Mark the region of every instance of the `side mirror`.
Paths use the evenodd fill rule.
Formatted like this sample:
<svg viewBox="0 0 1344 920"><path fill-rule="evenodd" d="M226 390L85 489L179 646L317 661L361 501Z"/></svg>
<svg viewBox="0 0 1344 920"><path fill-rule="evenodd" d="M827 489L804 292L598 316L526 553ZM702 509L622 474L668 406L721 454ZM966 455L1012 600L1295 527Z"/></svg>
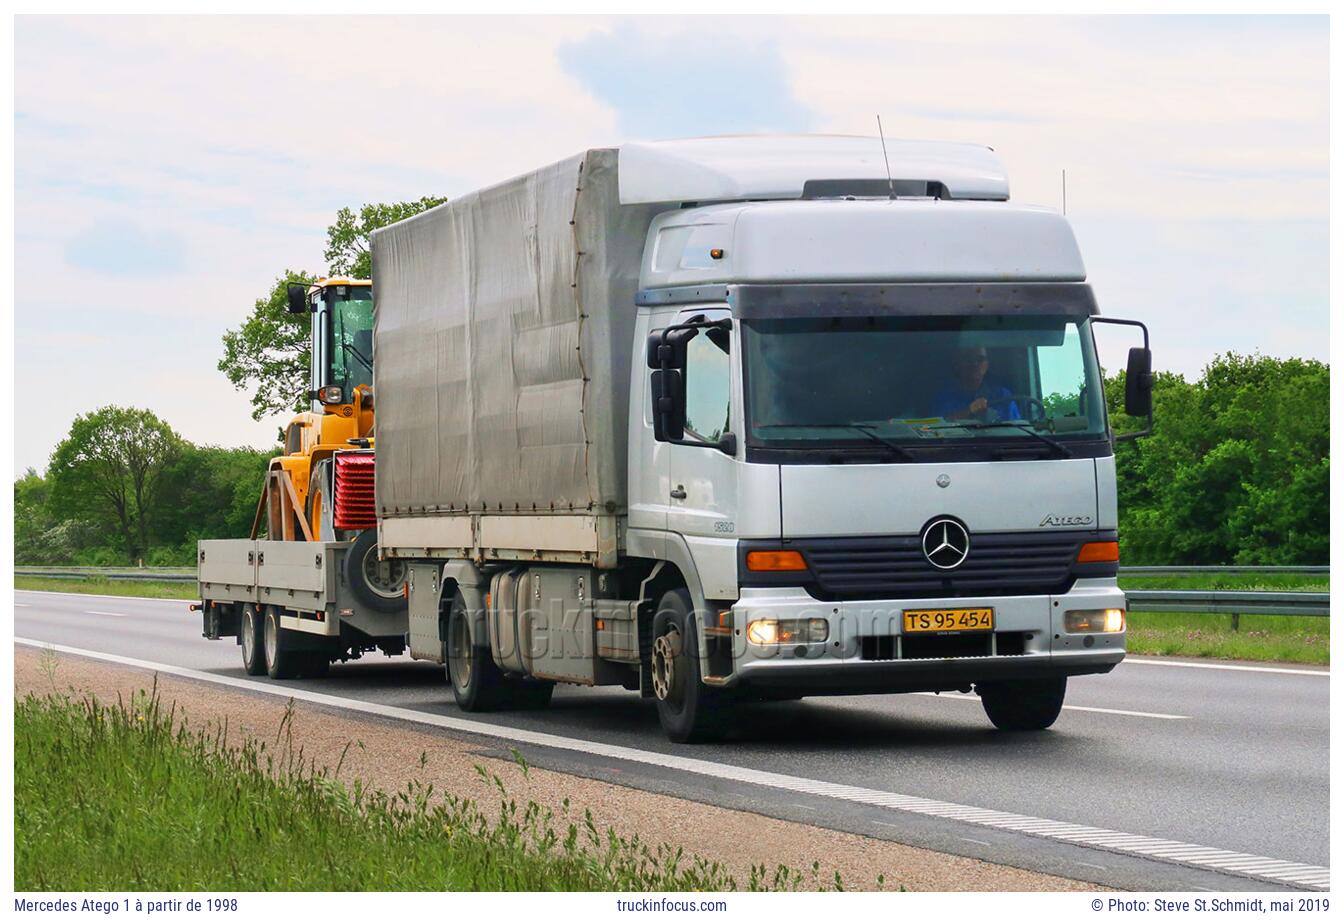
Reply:
<svg viewBox="0 0 1344 920"><path fill-rule="evenodd" d="M684 379L680 370L670 369L665 371L657 370L652 373L650 387L652 403L655 441L682 441L685 431L685 388Z"/></svg>
<svg viewBox="0 0 1344 920"><path fill-rule="evenodd" d="M1124 402L1126 414L1137 417L1149 417L1152 413L1152 393L1153 379L1151 369L1151 350L1146 347L1134 347L1129 350L1126 374L1125 397Z"/></svg>
<svg viewBox="0 0 1344 920"><path fill-rule="evenodd" d="M308 284L296 282L289 282L286 290L287 298L286 311L291 314L304 314L310 312L307 297Z"/></svg>

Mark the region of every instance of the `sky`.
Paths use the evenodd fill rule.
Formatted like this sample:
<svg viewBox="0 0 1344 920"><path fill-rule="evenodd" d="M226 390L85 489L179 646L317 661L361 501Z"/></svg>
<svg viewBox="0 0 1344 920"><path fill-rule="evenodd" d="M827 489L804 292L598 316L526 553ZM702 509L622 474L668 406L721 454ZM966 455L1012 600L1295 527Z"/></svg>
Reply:
<svg viewBox="0 0 1344 920"><path fill-rule="evenodd" d="M15 24L15 432L15 469L42 468L76 415L112 403L150 408L196 444L272 446L281 417L251 421L249 399L217 370L223 332L239 324L284 269L324 272L325 230L340 207L468 192L590 148L629 141L733 133L873 133L878 113L889 137L976 142L996 148L1008 168L1013 201L1058 207L1067 170L1067 211L1104 314L1144 320L1152 330L1155 367L1192 377L1224 351L1328 359L1328 23L1325 17L660 17L654 18L18 17Z"/></svg>

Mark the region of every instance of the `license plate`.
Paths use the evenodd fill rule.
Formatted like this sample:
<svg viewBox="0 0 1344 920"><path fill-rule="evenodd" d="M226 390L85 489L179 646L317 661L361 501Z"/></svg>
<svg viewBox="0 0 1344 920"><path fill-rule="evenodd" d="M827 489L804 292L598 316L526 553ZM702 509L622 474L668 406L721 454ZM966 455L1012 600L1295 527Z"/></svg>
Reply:
<svg viewBox="0 0 1344 920"><path fill-rule="evenodd" d="M904 629L905 633L989 631L993 629L993 608L976 608L971 609L915 610L904 611Z"/></svg>

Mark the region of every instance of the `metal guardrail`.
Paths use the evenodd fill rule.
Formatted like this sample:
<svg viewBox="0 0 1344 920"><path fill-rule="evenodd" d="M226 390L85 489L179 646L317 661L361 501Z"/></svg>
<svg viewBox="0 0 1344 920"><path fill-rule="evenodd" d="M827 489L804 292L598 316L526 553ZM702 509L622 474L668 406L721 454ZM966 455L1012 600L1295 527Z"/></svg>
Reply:
<svg viewBox="0 0 1344 920"><path fill-rule="evenodd" d="M195 568L183 567L164 568L160 567L104 567L78 566L60 567L38 566L16 566L13 573L17 576L24 575L28 576L69 579L102 578L113 580L153 582L194 582L197 576Z"/></svg>
<svg viewBox="0 0 1344 920"><path fill-rule="evenodd" d="M1120 566L1119 576L1176 576L1216 574L1263 574L1286 575L1323 575L1328 577L1330 568L1328 565L1311 566L1264 566L1258 565L1230 566L1215 565L1211 566Z"/></svg>
<svg viewBox="0 0 1344 920"><path fill-rule="evenodd" d="M1129 609L1134 612L1218 614L1232 615L1235 629L1240 615L1285 615L1329 617L1330 594L1326 592L1262 591L1126 590ZM113 580L152 582L195 582L196 570L186 567L166 568L64 567L16 566L15 575L71 579L98 577ZM1121 567L1121 576L1202 574L1211 573L1244 574L1258 573L1291 574L1328 574L1330 566L1197 566L1183 567L1154 566L1150 567Z"/></svg>
<svg viewBox="0 0 1344 920"><path fill-rule="evenodd" d="M1182 591L1160 590L1125 590L1130 610L1136 612L1167 612L1241 614L1314 616L1329 617L1330 597L1329 592L1249 591Z"/></svg>

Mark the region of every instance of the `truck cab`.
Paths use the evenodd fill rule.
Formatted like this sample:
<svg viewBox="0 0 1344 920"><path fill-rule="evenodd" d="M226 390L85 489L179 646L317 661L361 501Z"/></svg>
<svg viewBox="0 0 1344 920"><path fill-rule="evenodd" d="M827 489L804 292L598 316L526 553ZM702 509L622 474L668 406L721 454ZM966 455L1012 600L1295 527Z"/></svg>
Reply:
<svg viewBox="0 0 1344 920"><path fill-rule="evenodd" d="M833 183L825 198L718 205L662 214L650 227L638 298L637 354L632 373L629 543L694 570L707 615L695 635L708 684L803 694L980 688L981 696L997 693L1062 700L1064 677L1108 671L1124 657L1124 595L1117 586L1118 545L1114 453L1093 334L1099 311L1072 234L1061 216L1047 209L933 197L875 197L869 183ZM1024 722L1017 713L1001 719L1011 728Z"/></svg>

